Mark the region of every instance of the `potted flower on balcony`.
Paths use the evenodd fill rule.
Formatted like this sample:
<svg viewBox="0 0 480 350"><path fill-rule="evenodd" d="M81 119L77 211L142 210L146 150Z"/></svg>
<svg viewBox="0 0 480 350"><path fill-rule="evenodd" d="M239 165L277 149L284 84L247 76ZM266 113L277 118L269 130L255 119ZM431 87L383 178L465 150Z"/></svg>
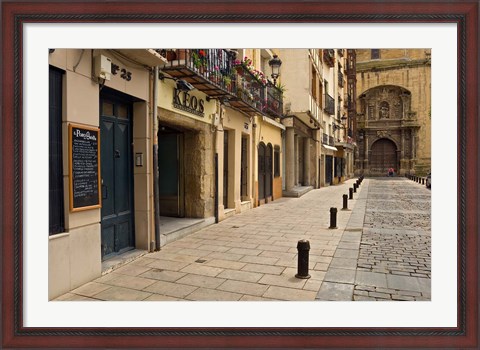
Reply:
<svg viewBox="0 0 480 350"><path fill-rule="evenodd" d="M167 49L166 52L166 58L168 61L172 61L176 59L177 58L176 51L171 49Z"/></svg>
<svg viewBox="0 0 480 350"><path fill-rule="evenodd" d="M213 82L217 84L219 84L221 80L221 74L218 66L215 66L213 72L212 70L209 74L209 79Z"/></svg>
<svg viewBox="0 0 480 350"><path fill-rule="evenodd" d="M242 62L243 61L238 60L234 60L233 63L233 67L239 76L243 76L244 72L244 68Z"/></svg>
<svg viewBox="0 0 480 350"><path fill-rule="evenodd" d="M193 67L201 73L203 73L207 64L207 56L205 50L199 49L201 50L196 49L198 50L192 50L191 56L192 60Z"/></svg>
<svg viewBox="0 0 480 350"><path fill-rule="evenodd" d="M228 91L232 91L232 77L229 75L224 75L222 76L223 84Z"/></svg>

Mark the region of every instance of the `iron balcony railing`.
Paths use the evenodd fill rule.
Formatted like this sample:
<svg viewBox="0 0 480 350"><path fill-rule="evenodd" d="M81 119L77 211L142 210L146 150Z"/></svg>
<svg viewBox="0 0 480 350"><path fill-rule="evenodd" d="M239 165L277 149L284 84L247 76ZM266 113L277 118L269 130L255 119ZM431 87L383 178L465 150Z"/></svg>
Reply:
<svg viewBox="0 0 480 350"><path fill-rule="evenodd" d="M334 145L334 137L332 136L327 137L329 138L328 143L331 147L332 146Z"/></svg>
<svg viewBox="0 0 480 350"><path fill-rule="evenodd" d="M265 96L265 86L255 75L242 65L237 65L235 68L237 71L238 76L237 81L238 81L237 88L237 97L241 98L244 102L255 108L255 109L262 112L266 109L267 102Z"/></svg>
<svg viewBox="0 0 480 350"><path fill-rule="evenodd" d="M335 113L335 107L334 98L327 94L325 94L325 104L324 111L328 113L330 115L334 115Z"/></svg>
<svg viewBox="0 0 480 350"><path fill-rule="evenodd" d="M323 59L325 63L331 67L333 67L335 63L335 53L334 49L323 49Z"/></svg>
<svg viewBox="0 0 480 350"><path fill-rule="evenodd" d="M231 51L223 49L157 49L158 53L166 58L168 62L162 69L174 77L184 79L209 96L230 96L231 105L247 113L260 112L275 117L281 117L283 112L283 92L268 81L260 71L252 71L243 63L236 60L235 54Z"/></svg>
<svg viewBox="0 0 480 350"><path fill-rule="evenodd" d="M191 67L201 75L230 93L235 93L235 86L236 88L235 80L236 76L233 69L233 62L234 56L227 51L222 49L193 49L189 50L176 50L182 56L182 51L186 53L184 56L188 58L188 65Z"/></svg>
<svg viewBox="0 0 480 350"><path fill-rule="evenodd" d="M276 117L281 117L283 113L283 93L280 89L275 86L270 82L268 82L266 87L267 95L267 101L265 113L271 116Z"/></svg>
<svg viewBox="0 0 480 350"><path fill-rule="evenodd" d="M328 145L328 134L323 133L322 136L322 143L326 145Z"/></svg>
<svg viewBox="0 0 480 350"><path fill-rule="evenodd" d="M338 71L338 84L340 88L343 88L344 86L344 76L342 72L340 71Z"/></svg>

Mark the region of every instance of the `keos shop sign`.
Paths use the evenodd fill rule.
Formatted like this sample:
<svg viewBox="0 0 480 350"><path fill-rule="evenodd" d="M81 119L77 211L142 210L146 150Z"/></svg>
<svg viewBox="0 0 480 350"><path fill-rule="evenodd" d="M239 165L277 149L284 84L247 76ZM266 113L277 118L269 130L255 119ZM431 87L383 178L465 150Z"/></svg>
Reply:
<svg viewBox="0 0 480 350"><path fill-rule="evenodd" d="M191 95L185 91L177 90L179 89L174 89L173 102L173 107L190 113L204 118L204 100L196 97L197 96Z"/></svg>

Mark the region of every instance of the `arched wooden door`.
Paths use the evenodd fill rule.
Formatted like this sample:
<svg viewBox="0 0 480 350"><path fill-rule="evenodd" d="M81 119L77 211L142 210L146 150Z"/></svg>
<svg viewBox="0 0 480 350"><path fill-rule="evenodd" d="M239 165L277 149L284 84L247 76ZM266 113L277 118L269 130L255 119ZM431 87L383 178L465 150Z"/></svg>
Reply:
<svg viewBox="0 0 480 350"><path fill-rule="evenodd" d="M393 168L398 172L397 155L397 150L396 146L394 142L385 138L383 138L378 140L373 143L371 149L369 162L370 172L373 175L378 175L382 176L386 175L389 168Z"/></svg>
<svg viewBox="0 0 480 350"><path fill-rule="evenodd" d="M263 142L259 144L258 149L258 197L259 201L265 199L265 180L266 176L265 161L266 147L264 143Z"/></svg>

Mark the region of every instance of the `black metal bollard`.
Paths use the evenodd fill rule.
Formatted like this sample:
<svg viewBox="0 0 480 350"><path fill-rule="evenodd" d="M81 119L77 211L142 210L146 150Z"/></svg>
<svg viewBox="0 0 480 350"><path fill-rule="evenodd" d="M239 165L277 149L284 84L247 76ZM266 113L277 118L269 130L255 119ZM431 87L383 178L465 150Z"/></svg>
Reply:
<svg viewBox="0 0 480 350"><path fill-rule="evenodd" d="M299 240L297 244L298 258L297 274L295 276L296 278L307 279L311 277L308 272L309 268L309 256L310 244L308 240Z"/></svg>
<svg viewBox="0 0 480 350"><path fill-rule="evenodd" d="M349 188L349 199L353 199L353 188Z"/></svg>
<svg viewBox="0 0 480 350"><path fill-rule="evenodd" d="M357 189L357 185L355 182L353 185L353 191L355 194Z"/></svg>
<svg viewBox="0 0 480 350"><path fill-rule="evenodd" d="M348 196L349 195L345 194L343 196L343 206L342 210L348 210Z"/></svg>
<svg viewBox="0 0 480 350"><path fill-rule="evenodd" d="M426 184L425 183L425 178L422 178L422 185Z"/></svg>
<svg viewBox="0 0 480 350"><path fill-rule="evenodd" d="M337 229L337 208L331 207L330 210L330 225L329 229Z"/></svg>

